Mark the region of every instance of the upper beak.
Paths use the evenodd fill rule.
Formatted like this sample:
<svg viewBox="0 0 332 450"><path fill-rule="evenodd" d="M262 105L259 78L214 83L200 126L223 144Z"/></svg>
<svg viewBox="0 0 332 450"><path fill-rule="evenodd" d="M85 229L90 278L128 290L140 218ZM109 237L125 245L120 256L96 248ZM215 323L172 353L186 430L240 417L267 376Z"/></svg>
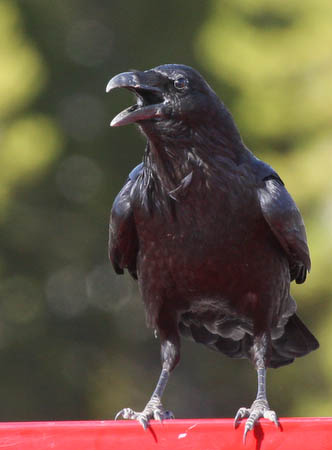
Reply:
<svg viewBox="0 0 332 450"><path fill-rule="evenodd" d="M134 78L134 74L131 72L125 72L117 75L112 78L108 83L106 87L106 91L107 93L116 88L121 87L125 87L132 86L133 88L137 84L135 79Z"/></svg>
<svg viewBox="0 0 332 450"><path fill-rule="evenodd" d="M161 94L161 90L157 87L144 83L144 75L147 75L143 72L125 72L117 75L112 78L108 83L106 89L107 93L116 88L127 88L135 90L137 89L144 90Z"/></svg>
<svg viewBox="0 0 332 450"><path fill-rule="evenodd" d="M126 88L134 92L138 98L138 104L134 105L118 114L111 122L111 126L119 126L154 118L161 115L161 107L164 100L161 89L156 85L158 82L158 78L156 72L150 71L143 72L136 71L132 72L126 72L118 74L109 81L106 88L106 93L116 88Z"/></svg>

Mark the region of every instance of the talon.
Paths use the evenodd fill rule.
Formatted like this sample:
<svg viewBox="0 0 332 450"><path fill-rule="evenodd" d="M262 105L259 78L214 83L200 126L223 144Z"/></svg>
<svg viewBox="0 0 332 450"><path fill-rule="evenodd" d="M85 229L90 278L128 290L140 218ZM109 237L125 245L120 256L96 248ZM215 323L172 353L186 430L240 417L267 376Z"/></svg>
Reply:
<svg viewBox="0 0 332 450"><path fill-rule="evenodd" d="M155 420L159 420L162 424L163 418L160 411L158 410L157 409L154 413L154 416Z"/></svg>
<svg viewBox="0 0 332 450"><path fill-rule="evenodd" d="M148 418L147 418L144 416L139 415L137 418L138 422L142 425L143 429L146 430L149 424L148 422Z"/></svg>
<svg viewBox="0 0 332 450"><path fill-rule="evenodd" d="M236 428L239 424L239 423L244 417L248 417L249 415L249 409L243 407L239 409L235 417L234 422L234 427Z"/></svg>
<svg viewBox="0 0 332 450"><path fill-rule="evenodd" d="M264 418L265 418L269 420L274 423L278 428L279 426L279 422L276 414L275 411L271 410L268 410L264 412Z"/></svg>
<svg viewBox="0 0 332 450"><path fill-rule="evenodd" d="M116 420L122 416L125 419L137 420L140 423L144 430L148 429L150 419L154 419L159 420L162 424L163 420L171 419L175 419L173 413L165 410L159 398L154 396L147 404L142 412L136 412L129 408L125 408L120 411L116 414L115 419Z"/></svg>
<svg viewBox="0 0 332 450"><path fill-rule="evenodd" d="M175 417L173 413L173 412L167 410L166 412L165 410L165 419L170 420L176 419L175 418Z"/></svg>
<svg viewBox="0 0 332 450"><path fill-rule="evenodd" d="M251 428L246 425L248 424L246 424L243 436L243 444L245 445L246 441L246 437L249 430L250 431Z"/></svg>
<svg viewBox="0 0 332 450"><path fill-rule="evenodd" d="M255 400L252 405L250 409L246 408L240 408L237 413L234 420L234 424L235 428L236 428L241 419L245 417L248 417L245 427L244 431L243 440L244 444L246 440L247 432L252 430L260 418L263 417L269 420L274 423L278 428L279 426L278 418L274 410L270 410L269 406L266 400Z"/></svg>
<svg viewBox="0 0 332 450"><path fill-rule="evenodd" d="M116 415L114 420L118 420L120 416L121 416L125 417L124 416L125 409L123 409L119 411Z"/></svg>

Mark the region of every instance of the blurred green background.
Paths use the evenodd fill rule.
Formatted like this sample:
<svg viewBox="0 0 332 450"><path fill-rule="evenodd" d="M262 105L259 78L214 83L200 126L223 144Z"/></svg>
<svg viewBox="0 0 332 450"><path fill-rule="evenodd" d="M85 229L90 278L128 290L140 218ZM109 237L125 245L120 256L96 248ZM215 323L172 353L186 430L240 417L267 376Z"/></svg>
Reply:
<svg viewBox="0 0 332 450"><path fill-rule="evenodd" d="M132 126L111 130L108 125L112 117L130 103L131 95L120 91L106 97L105 85L114 74L134 68L143 70L165 63L191 64L201 72L232 111L246 144L278 171L301 209L306 223L312 258L312 271L305 285L292 287L301 316L322 343L320 350L284 368L269 371L268 388L270 402L280 415L332 415L332 353L329 347L332 337L331 267L332 179L332 81L332 5L330 0L231 0L105 1L71 0L51 2L43 0L2 0L0 4L0 241L0 378L0 420L109 419L122 407L142 408L151 393L160 370L158 342L145 326L144 312L134 283L126 276L114 276L107 258L108 220L111 204L130 170L141 161L145 141ZM249 361L231 360L190 342L183 342L182 359L167 388L164 403L179 417L232 417L240 406L250 405L256 394L256 375Z"/></svg>

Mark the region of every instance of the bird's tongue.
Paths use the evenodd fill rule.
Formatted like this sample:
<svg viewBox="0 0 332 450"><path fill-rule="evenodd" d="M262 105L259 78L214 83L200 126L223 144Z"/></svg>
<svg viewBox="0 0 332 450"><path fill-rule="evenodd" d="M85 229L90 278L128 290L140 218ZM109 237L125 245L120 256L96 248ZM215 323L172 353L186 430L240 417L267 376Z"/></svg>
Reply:
<svg viewBox="0 0 332 450"><path fill-rule="evenodd" d="M125 125L157 117L160 115L160 104L155 104L144 106L140 106L136 104L126 109L121 112L112 120L110 125L113 127Z"/></svg>

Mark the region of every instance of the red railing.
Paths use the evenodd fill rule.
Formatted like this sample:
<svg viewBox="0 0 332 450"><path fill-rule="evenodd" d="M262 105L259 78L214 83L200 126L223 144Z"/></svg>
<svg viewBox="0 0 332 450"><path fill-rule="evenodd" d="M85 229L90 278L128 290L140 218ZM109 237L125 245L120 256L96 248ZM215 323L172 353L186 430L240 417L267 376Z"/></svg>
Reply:
<svg viewBox="0 0 332 450"><path fill-rule="evenodd" d="M280 428L266 420L261 420L253 432L248 433L246 444L242 442L244 422L235 431L232 419L192 419L167 421L162 424L152 421L151 425L145 432L139 424L129 421L100 421L9 423L0 423L0 450L42 450L46 449L63 450L167 450L251 450L332 450L332 418L285 418L280 420Z"/></svg>

